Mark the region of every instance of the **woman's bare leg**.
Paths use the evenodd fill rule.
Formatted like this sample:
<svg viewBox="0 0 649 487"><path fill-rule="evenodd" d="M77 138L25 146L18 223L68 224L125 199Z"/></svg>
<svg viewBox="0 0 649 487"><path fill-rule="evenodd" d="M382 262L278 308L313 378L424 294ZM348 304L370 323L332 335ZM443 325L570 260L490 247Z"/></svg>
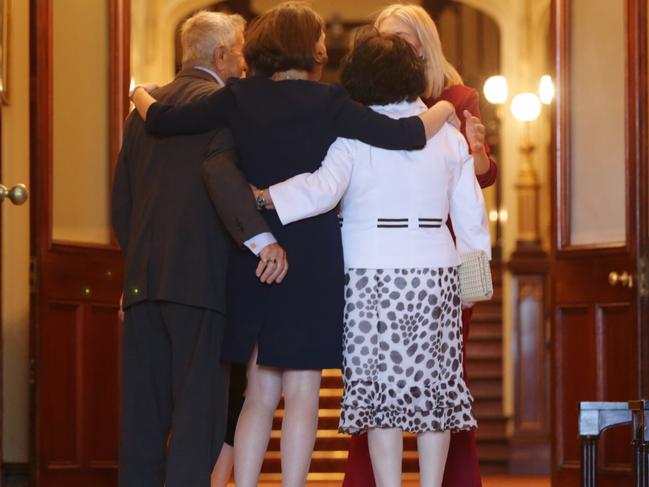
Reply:
<svg viewBox="0 0 649 487"><path fill-rule="evenodd" d="M403 434L402 430L394 428L373 428L368 431L368 442L374 475L377 487L400 487L401 483L403 448Z"/></svg>
<svg viewBox="0 0 649 487"><path fill-rule="evenodd" d="M317 432L319 400L319 393L321 378L321 370L283 370L283 383L285 404L281 440L282 487L303 487L306 481Z"/></svg>
<svg viewBox="0 0 649 487"><path fill-rule="evenodd" d="M238 487L256 487L270 436L272 426L273 416L281 396L282 384L282 373L280 369L256 365L257 349L255 349L248 363L247 376L248 381L245 400L237 425L235 436L235 455L234 464L235 482Z"/></svg>
<svg viewBox="0 0 649 487"><path fill-rule="evenodd" d="M422 433L417 436L417 440L420 472L420 486L425 487L440 487L442 483L444 471L450 440L450 431L442 432L430 432Z"/></svg>
<svg viewBox="0 0 649 487"><path fill-rule="evenodd" d="M234 458L234 452L233 447L225 443L224 443L211 475L210 487L226 487L231 477L233 468Z"/></svg>

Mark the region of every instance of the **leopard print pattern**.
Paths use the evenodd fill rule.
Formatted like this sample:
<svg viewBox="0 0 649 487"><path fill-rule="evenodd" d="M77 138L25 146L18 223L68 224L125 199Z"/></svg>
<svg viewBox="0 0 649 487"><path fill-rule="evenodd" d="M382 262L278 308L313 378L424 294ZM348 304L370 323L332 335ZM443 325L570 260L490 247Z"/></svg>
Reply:
<svg viewBox="0 0 649 487"><path fill-rule="evenodd" d="M432 269L350 269L346 277L345 325L343 343L343 376L344 392L341 405L340 432L352 434L363 433L372 428L397 428L414 434L428 431L465 430L478 427L471 408L473 399L463 379L462 366L462 341L461 302L457 267Z"/></svg>

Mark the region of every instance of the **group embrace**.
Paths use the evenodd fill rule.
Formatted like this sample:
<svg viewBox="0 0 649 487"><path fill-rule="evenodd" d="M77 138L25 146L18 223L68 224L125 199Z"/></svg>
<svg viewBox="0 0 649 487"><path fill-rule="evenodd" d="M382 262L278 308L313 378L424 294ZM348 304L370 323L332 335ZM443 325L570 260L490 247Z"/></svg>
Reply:
<svg viewBox="0 0 649 487"><path fill-rule="evenodd" d="M182 26L183 67L173 82L162 87L137 86L130 95L137 109L129 116L114 181L112 215L115 231L125 257L122 430L119 487L214 487L226 484L233 464L237 487L257 486L278 403L284 400L281 440L282 486L305 486L317 430L321 369L342 368L344 385L339 430L352 435L345 486L401 486L403 431L417 434L421 486L479 487L471 395L466 384L463 356L471 309L462 303L458 274L459 252L480 250L490 255L490 241L481 188L495 182L496 165L489 155L475 91L464 86L458 72L445 60L435 25L424 9L410 5L391 5L378 14L373 24L358 30L342 63L340 86L319 83L327 57L324 22L318 13L303 3L287 1L257 18L247 27L240 16L200 11Z"/></svg>

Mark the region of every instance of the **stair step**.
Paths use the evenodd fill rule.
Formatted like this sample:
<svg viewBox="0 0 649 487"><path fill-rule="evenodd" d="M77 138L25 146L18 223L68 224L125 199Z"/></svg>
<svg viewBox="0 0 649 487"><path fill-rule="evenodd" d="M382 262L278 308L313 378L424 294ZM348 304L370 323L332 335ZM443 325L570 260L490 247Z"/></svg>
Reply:
<svg viewBox="0 0 649 487"><path fill-rule="evenodd" d="M487 409L481 409L476 407L478 403L473 403L473 411L477 418L482 422L489 422L502 424L507 425L510 418L504 415L499 411L491 411Z"/></svg>
<svg viewBox="0 0 649 487"><path fill-rule="evenodd" d="M482 331L479 333L471 334L468 340L467 346L467 350L472 349L476 346L480 346L482 344L493 344L494 346L498 346L502 348L502 334L496 330L490 330L488 331Z"/></svg>
<svg viewBox="0 0 649 487"><path fill-rule="evenodd" d="M481 462L486 461L492 462L503 461L508 461L509 453L508 443L506 439L496 440L482 439L478 436L478 457Z"/></svg>
<svg viewBox="0 0 649 487"><path fill-rule="evenodd" d="M470 345L470 349L467 353L467 361L471 361L477 359L488 359L497 360L502 363L502 343L498 342L494 343L484 343L478 342Z"/></svg>
<svg viewBox="0 0 649 487"><path fill-rule="evenodd" d="M503 336L502 332L500 329L500 325L496 326L486 326L481 328L473 329L472 327L469 337L468 344L470 348L472 343L488 341L502 342Z"/></svg>
<svg viewBox="0 0 649 487"><path fill-rule="evenodd" d="M486 379L498 379L502 380L502 367L499 361L475 362L468 361L467 366L467 371L469 380L471 383Z"/></svg>
<svg viewBox="0 0 649 487"><path fill-rule="evenodd" d="M476 432L476 437L479 443L488 444L489 442L496 443L502 442L507 443L507 437L505 431L496 431L486 430L479 427Z"/></svg>
<svg viewBox="0 0 649 487"><path fill-rule="evenodd" d="M501 417L496 418L482 417L477 417L478 421L478 433L482 432L484 434L492 435L493 438L507 438L507 425L508 421L507 418Z"/></svg>
<svg viewBox="0 0 649 487"><path fill-rule="evenodd" d="M340 375L336 376L323 376L321 380L321 388L334 389L338 389L342 388L342 379Z"/></svg>
<svg viewBox="0 0 649 487"><path fill-rule="evenodd" d="M491 401L501 403L502 401L502 390L483 390L479 387L471 386L471 392L475 400L475 403L481 403L485 401Z"/></svg>
<svg viewBox="0 0 649 487"><path fill-rule="evenodd" d="M501 398L481 398L472 404L473 408L474 414L477 418L483 417L502 415L502 402Z"/></svg>
<svg viewBox="0 0 649 487"><path fill-rule="evenodd" d="M476 321L472 320L470 325L469 340L469 344L474 337L486 334L497 334L498 336L502 336L502 322L482 321Z"/></svg>
<svg viewBox="0 0 649 487"><path fill-rule="evenodd" d="M492 379L490 380L475 380L471 382L471 392L474 396L485 397L498 397L502 396L502 383L499 379L494 380Z"/></svg>
<svg viewBox="0 0 649 487"><path fill-rule="evenodd" d="M471 318L471 329L472 331L472 326L476 323L488 323L499 326L500 329L502 325L502 315L495 313L482 312L480 313L474 313ZM471 336L471 332L470 332L469 336Z"/></svg>
<svg viewBox="0 0 649 487"><path fill-rule="evenodd" d="M492 297L492 299L488 301L479 302L474 305L473 310L472 317L477 316L484 313L495 314L501 315L502 311L502 300Z"/></svg>

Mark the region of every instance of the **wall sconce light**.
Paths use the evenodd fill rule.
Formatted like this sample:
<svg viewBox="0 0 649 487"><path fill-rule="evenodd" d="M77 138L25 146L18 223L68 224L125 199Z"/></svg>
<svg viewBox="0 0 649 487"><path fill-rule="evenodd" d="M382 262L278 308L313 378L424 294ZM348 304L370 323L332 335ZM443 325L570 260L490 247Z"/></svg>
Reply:
<svg viewBox="0 0 649 487"><path fill-rule="evenodd" d="M488 217L490 221L495 223L496 222L506 223L508 219L508 212L506 208L501 208L498 210L494 209L490 211Z"/></svg>
<svg viewBox="0 0 649 487"><path fill-rule="evenodd" d="M545 75L540 78L539 83L538 95L533 93L522 93L513 97L511 109L516 119L520 121L531 121L536 119L540 114L540 104L550 105L555 97L555 87L552 79L550 75ZM509 95L508 81L503 75L496 75L488 78L483 85L483 92L488 102L497 105L501 105L507 102ZM528 120L518 117L515 113L519 113L521 117L529 116L535 111L537 105L539 106L537 115ZM532 100L533 96L537 101Z"/></svg>
<svg viewBox="0 0 649 487"><path fill-rule="evenodd" d="M541 101L537 95L533 93L522 93L517 95L512 99L511 108L512 113L515 119L521 122L531 122L537 119L541 112Z"/></svg>
<svg viewBox="0 0 649 487"><path fill-rule="evenodd" d="M540 249L539 200L539 185L535 170L532 163L532 158L535 148L529 137L530 123L539 118L542 110L542 105L552 103L555 93L554 85L551 76L545 75L540 78L538 94L529 92L516 94L512 99L510 106L511 112L515 119L523 124L525 129L525 138L520 146L521 158L516 186L518 203L518 225L517 250ZM507 102L508 96L508 81L502 76L492 76L486 80L483 89L486 98L491 104L501 105ZM490 214L490 220L498 219L502 221L507 219L506 209L496 214Z"/></svg>
<svg viewBox="0 0 649 487"><path fill-rule="evenodd" d="M541 77L539 84L539 97L542 103L546 105L551 104L554 98L555 94L555 89L554 84L552 79L550 75L545 75Z"/></svg>
<svg viewBox="0 0 649 487"><path fill-rule="evenodd" d="M504 76L498 75L496 76L492 76L487 79L484 84L483 91L487 100L493 104L503 104L507 101L508 95L508 84L507 80Z"/></svg>

